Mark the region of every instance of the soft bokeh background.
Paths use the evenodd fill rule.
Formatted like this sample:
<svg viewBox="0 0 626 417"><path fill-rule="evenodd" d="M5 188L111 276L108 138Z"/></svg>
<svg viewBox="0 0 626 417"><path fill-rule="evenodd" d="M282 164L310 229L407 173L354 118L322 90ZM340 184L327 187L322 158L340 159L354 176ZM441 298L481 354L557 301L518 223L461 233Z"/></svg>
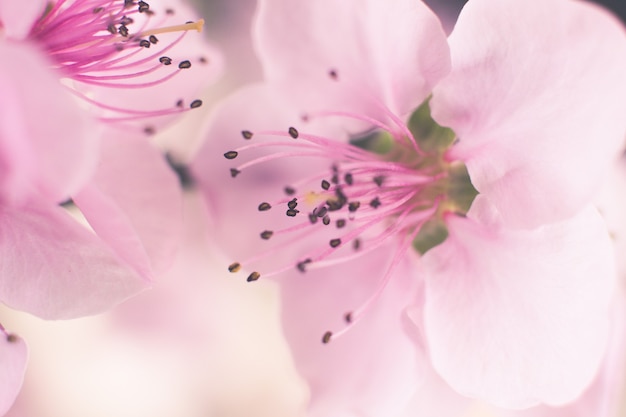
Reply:
<svg viewBox="0 0 626 417"><path fill-rule="evenodd" d="M186 234L183 249L173 269L156 284L154 289L101 316L62 322L47 322L2 308L0 316L6 328L26 338L30 349L30 362L23 391L9 417L21 417L303 417L307 394L306 387L294 371L288 349L280 333L277 289L270 283L258 282L252 285L236 280L224 270L229 260L218 251L206 230L202 198L188 191L185 201ZM249 36L249 28L255 5L255 0L195 0L206 21L206 35L223 50L226 62L226 72L220 83L205 94L206 112L190 112L182 131L170 129L158 139L180 161L186 161L200 139L193 134L205 122L212 103L240 85L260 79L260 69L254 57ZM449 29L464 1L446 0L430 0L433 9L442 15ZM626 0L601 1L625 17ZM616 174L621 178L607 193L622 194L626 173L622 170ZM473 416L489 416L489 411L479 404L469 413Z"/></svg>

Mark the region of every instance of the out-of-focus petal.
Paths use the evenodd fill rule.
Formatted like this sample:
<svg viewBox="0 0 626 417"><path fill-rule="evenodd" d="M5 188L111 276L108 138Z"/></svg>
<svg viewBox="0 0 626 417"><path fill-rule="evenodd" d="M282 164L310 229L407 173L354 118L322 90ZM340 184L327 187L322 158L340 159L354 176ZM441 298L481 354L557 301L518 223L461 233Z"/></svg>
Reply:
<svg viewBox="0 0 626 417"><path fill-rule="evenodd" d="M598 368L606 345L609 322L609 308L615 281L612 248L604 222L594 209L589 208L569 220L531 230L515 231L485 226L472 219L481 216L477 211L487 209L479 198L468 214L469 220L451 216L448 220L450 235L445 243L427 253L423 258L426 278L425 331L434 368L457 392L508 408L525 408L542 402L553 405L559 405L575 399L591 382Z"/></svg>
<svg viewBox="0 0 626 417"><path fill-rule="evenodd" d="M416 281L411 262L406 261L399 265L384 291L362 318L345 334L332 339L327 345L320 340L326 331L345 329L344 315L363 305L373 295L389 264L380 260L393 258L393 246L378 250L376 257L369 261L353 262L328 269L312 270L302 274L297 272L286 275L281 280L282 318L285 335L290 346L297 369L310 386L311 394L308 416L322 417L330 415L384 417L396 414L405 406L422 375L422 365L418 350L403 324L405 307L414 300L416 293Z"/></svg>
<svg viewBox="0 0 626 417"><path fill-rule="evenodd" d="M43 15L47 3L46 0L22 0L18 1L12 0L0 0L0 29L9 38L20 40L26 37L37 19Z"/></svg>
<svg viewBox="0 0 626 417"><path fill-rule="evenodd" d="M168 166L163 156L143 138L109 136L102 144L100 163L92 180L84 189L74 196L74 201L99 237L107 243L118 256L134 268L137 272L148 280L168 267L173 260L179 244L182 224L181 190L176 176Z"/></svg>
<svg viewBox="0 0 626 417"><path fill-rule="evenodd" d="M6 42L0 42L0 54L6 62L17 64L0 66L0 77L3 87L9 88L5 96L4 90L0 97L0 110L3 119L16 115L10 125L4 125L0 131L3 141L1 152L16 152L16 158L29 165L19 169L31 178L37 191L53 202L61 202L85 183L95 166L98 146L98 131L85 111L81 109L60 84L59 78L49 69L49 64L38 51L25 44ZM14 141L24 141L24 145L7 144ZM12 159L12 155L4 155L1 159ZM31 153L27 157L24 152Z"/></svg>
<svg viewBox="0 0 626 417"><path fill-rule="evenodd" d="M433 116L440 124L451 127L461 140L450 152L451 157L465 160L474 186L493 203L509 226L531 228L547 222L558 221L572 215L590 200L625 134L626 84L622 81L626 70L626 36L623 28L616 18L597 6L586 2L559 0L473 0L466 5L449 40L452 54L452 73L434 89L432 102Z"/></svg>
<svg viewBox="0 0 626 417"><path fill-rule="evenodd" d="M360 114L381 115L381 103L396 114L405 115L428 96L434 84L448 73L450 65L449 51L443 30L438 19L421 1L403 0L391 2L350 0L346 1L320 0L304 2L285 0L266 0L259 3L254 39L257 52L264 68L266 79L283 87L286 94L301 106L300 111L320 110L353 111Z"/></svg>
<svg viewBox="0 0 626 417"><path fill-rule="evenodd" d="M46 208L37 201L32 201L27 205L18 209L3 206L0 212L1 229L0 235L0 278L0 300L9 306L48 319L63 319L99 313L107 309L146 288L148 284L129 268L105 245L93 233L73 219L60 207Z"/></svg>
<svg viewBox="0 0 626 417"><path fill-rule="evenodd" d="M17 336L5 333L1 325L0 328L0 359L0 415L4 415L9 410L21 388L25 372L28 354L27 347L24 341Z"/></svg>

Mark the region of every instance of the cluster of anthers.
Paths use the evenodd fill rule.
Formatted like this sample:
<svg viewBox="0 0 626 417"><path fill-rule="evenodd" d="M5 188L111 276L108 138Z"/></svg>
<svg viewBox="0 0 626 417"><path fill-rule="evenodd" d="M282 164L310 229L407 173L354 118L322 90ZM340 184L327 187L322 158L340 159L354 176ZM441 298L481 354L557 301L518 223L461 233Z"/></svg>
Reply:
<svg viewBox="0 0 626 417"><path fill-rule="evenodd" d="M268 240L281 236L291 236L268 251L241 262L234 262L227 269L234 274L244 267L249 268L262 259L275 255L285 248L306 237L309 242L317 236L328 235L328 228L335 228L335 235L317 248L284 266L263 274L255 270L249 274L247 281L255 281L262 277L271 277L293 269L303 273L312 269L323 268L354 260L380 248L392 239L398 243L393 256L376 289L366 302L358 308L345 314L346 327L338 333L326 332L321 339L325 343L345 332L360 319L381 294L402 258L412 246L420 255L443 242L448 235L444 220L447 212L464 216L477 193L471 184L466 168L462 163L447 160L446 151L456 139L452 130L437 125L431 117L428 100L413 113L408 125L390 112L385 111L390 124L361 115L344 112L327 112L310 115L304 118L337 116L355 119L373 126L366 133L352 138L349 143L316 135L301 132L292 127L285 131L242 131L242 138L247 141L260 138L258 143L247 144L224 154L225 159L234 160L242 153L262 148L288 147L294 150L278 151L258 157L229 170L233 178L256 165L294 157L315 157L330 160L328 171L319 172L284 187L284 196L272 202L263 201L257 206L260 212L284 206L286 216L296 220L294 225L278 230L263 230L260 234L261 239ZM267 137L279 140L262 141Z"/></svg>
<svg viewBox="0 0 626 417"><path fill-rule="evenodd" d="M182 112L200 107L203 101L195 99L186 106L183 99L174 99L171 107L157 110L145 110L114 105L91 97L89 93L83 92L90 86L117 89L139 89L152 87L166 82L193 65L189 59L176 62L166 54L179 43L190 30L201 31L204 21L200 20L172 26L164 26L165 22L176 14L174 9L167 9L160 15L153 11L148 3L142 0L138 2L131 0L59 0L49 4L41 17L36 21L27 38L37 43L47 52L54 65L66 79L71 92L107 113L99 119L118 125ZM176 38L168 42L159 42L158 34L181 32ZM147 135L155 133L155 127L147 123L142 128ZM197 60L203 65L209 61L203 56Z"/></svg>

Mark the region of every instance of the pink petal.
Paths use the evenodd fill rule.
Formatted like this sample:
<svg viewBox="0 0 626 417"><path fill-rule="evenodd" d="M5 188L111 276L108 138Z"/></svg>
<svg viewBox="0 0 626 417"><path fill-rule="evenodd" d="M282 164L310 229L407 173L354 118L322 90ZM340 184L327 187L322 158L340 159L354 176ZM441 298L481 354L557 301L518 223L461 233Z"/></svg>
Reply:
<svg viewBox="0 0 626 417"><path fill-rule="evenodd" d="M605 353L602 365L591 386L579 397L573 402L562 407L553 407L541 406L518 412L500 412L497 416L516 417L564 417L617 416L622 402L624 389L626 385L626 380L624 373L626 362L625 348L626 342L626 315L623 288L619 295L615 298L612 312L611 331L608 348Z"/></svg>
<svg viewBox="0 0 626 417"><path fill-rule="evenodd" d="M362 114L381 114L381 103L396 114L405 115L428 96L434 84L448 73L450 64L449 52L444 33L437 18L421 1L403 0L391 2L351 0L345 1L321 0L302 2L287 0L267 0L260 2L254 34L258 54L264 68L266 79L283 87L286 94L302 106L300 111L319 110L352 111ZM332 70L336 73L336 80L329 75Z"/></svg>
<svg viewBox="0 0 626 417"><path fill-rule="evenodd" d="M384 274L389 260L393 257L392 248L383 248L370 258L327 269L307 271L304 275L298 273L286 274L281 282L282 318L285 335L291 348L297 370L308 383L311 391L308 416L350 415L389 416L400 411L408 401L422 374L419 352L412 337L406 330L404 309L416 296L416 281L411 262L405 261L396 271L382 294L360 320L345 334L323 344L321 339L326 331L338 331L345 328L344 314L361 306L374 292L376 285Z"/></svg>
<svg viewBox="0 0 626 417"><path fill-rule="evenodd" d="M0 415L4 415L11 407L21 388L26 367L28 354L27 347L24 341L16 335L8 334L0 327L0 358Z"/></svg>
<svg viewBox="0 0 626 417"><path fill-rule="evenodd" d="M62 319L100 313L145 288L147 284L125 265L92 233L73 219L60 207L47 208L37 201L32 201L27 205L18 209L3 206L0 215L2 229L0 242L0 257L3 261L0 267L0 300L9 306L48 319Z"/></svg>
<svg viewBox="0 0 626 417"><path fill-rule="evenodd" d="M48 69L49 64L38 51L23 43L19 44L5 41L0 43L0 55L8 62L19 63L19 65L3 65L0 69L0 82L7 90L0 98L0 116L3 120L14 119L7 125L3 125L0 131L2 135L0 152L7 153L0 159L24 162L25 166L13 171L17 181L16 189L27 179L32 180L39 191L52 201L57 202L63 201L84 183L94 169L98 142L97 131L85 111L81 110L61 84L57 74ZM18 146L15 141L25 142ZM17 195L16 199L23 198Z"/></svg>
<svg viewBox="0 0 626 417"><path fill-rule="evenodd" d="M18 1L10 0L0 0L0 27L6 36L9 38L20 40L27 36L36 20L43 15L47 2L44 0L22 0Z"/></svg>
<svg viewBox="0 0 626 417"><path fill-rule="evenodd" d="M622 81L626 68L626 37L621 24L604 10L590 3L561 0L535 1L495 0L473 0L466 5L450 38L453 72L433 91L433 115L439 123L453 128L461 140L450 153L451 157L465 160L473 183L480 192L489 198L509 225L528 228L569 217L589 201L607 167L607 162L614 157L626 131L623 114L626 107L626 84Z"/></svg>
<svg viewBox="0 0 626 417"><path fill-rule="evenodd" d="M168 267L173 260L179 243L182 224L181 190L176 176L168 166L163 156L143 138L123 137L111 135L103 142L100 162L93 179L84 189L74 196L74 201L99 237L107 243L117 255L148 280Z"/></svg>
<svg viewBox="0 0 626 417"><path fill-rule="evenodd" d="M438 373L460 394L476 397L506 408L525 408L542 402L557 405L573 400L590 384L598 368L606 345L609 322L609 309L615 277L611 243L603 221L594 209L588 208L570 220L531 230L514 231L483 226L476 221L452 216L448 219L450 234L445 243L426 254L423 259L426 275L425 329L433 364ZM470 218L480 217L486 205L479 197L468 214Z"/></svg>

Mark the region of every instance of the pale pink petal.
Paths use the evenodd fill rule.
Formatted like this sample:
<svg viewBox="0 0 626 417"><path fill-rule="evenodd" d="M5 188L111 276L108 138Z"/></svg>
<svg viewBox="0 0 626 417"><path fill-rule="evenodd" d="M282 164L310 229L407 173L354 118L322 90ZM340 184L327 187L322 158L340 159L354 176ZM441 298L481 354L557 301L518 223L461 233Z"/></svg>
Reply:
<svg viewBox="0 0 626 417"><path fill-rule="evenodd" d="M3 74L0 77L0 117L0 200L4 204L21 204L33 190L37 174L37 167L33 153L32 145L28 139L26 116L15 104L22 99L14 86L14 81Z"/></svg>
<svg viewBox="0 0 626 417"><path fill-rule="evenodd" d="M28 352L26 344L22 339L15 335L6 333L0 324L0 356L0 415L4 415L11 407L21 388L27 363Z"/></svg>
<svg viewBox="0 0 626 417"><path fill-rule="evenodd" d="M168 267L173 260L179 243L182 224L181 190L176 175L168 166L162 154L142 138L110 136L103 142L100 162L93 179L86 187L72 198L99 237L107 243L117 255L148 280Z"/></svg>
<svg viewBox="0 0 626 417"><path fill-rule="evenodd" d="M611 331L608 348L605 354L601 368L592 384L583 394L570 404L560 407L541 406L522 411L514 412L502 411L495 416L510 417L582 417L597 416L608 417L619 416L618 412L622 402L626 379L624 372L626 361L626 320L625 301L623 291L620 291L619 295L615 298L612 313Z"/></svg>
<svg viewBox="0 0 626 417"><path fill-rule="evenodd" d="M17 209L2 207L0 214L2 229L0 236L0 257L3 261L0 265L0 300L12 308L25 311L47 319L65 319L102 312L147 287L148 283L141 279L89 230L70 217L63 208L57 207L46 208L37 201L32 201L27 206Z"/></svg>
<svg viewBox="0 0 626 417"><path fill-rule="evenodd" d="M7 95L0 98L0 110L3 119L15 114L13 122L1 130L3 146L2 152L17 152L16 158L30 165L21 168L27 177L31 177L35 187L49 199L56 202L63 201L83 184L91 173L95 165L98 143L98 131L85 111L81 110L76 102L62 86L56 73L49 69L49 64L38 51L25 44L19 44L5 41L0 43L0 54L6 62L19 63L14 65L3 65L0 69L0 77L3 85L8 87ZM7 142L18 141L27 142L23 145L15 145L7 146ZM9 154L1 159L13 159ZM24 156L22 152L29 152L30 156Z"/></svg>
<svg viewBox="0 0 626 417"><path fill-rule="evenodd" d="M507 224L516 227L532 227L571 216L592 197L597 184L623 140L625 132L626 84L622 81L626 70L626 36L623 28L616 18L592 3L561 0L473 0L466 5L449 40L452 54L452 73L434 89L432 103L433 115L438 122L453 129L461 140L450 152L451 157L465 160L474 186L497 206Z"/></svg>
<svg viewBox="0 0 626 417"><path fill-rule="evenodd" d="M44 0L22 0L18 1L12 0L0 0L0 31L3 31L5 36L14 39L20 40L26 37L37 19L43 15L47 2Z"/></svg>
<svg viewBox="0 0 626 417"><path fill-rule="evenodd" d="M268 81L282 86L286 94L300 106L300 111L321 110L340 110L372 115L381 114L380 104L384 104L397 115L406 115L429 95L432 88L449 71L450 59L444 32L437 17L421 1L403 0L388 2L373 0L354 0L344 1L322 0L299 2L288 0L267 0L260 1L253 38Z"/></svg>
<svg viewBox="0 0 626 417"><path fill-rule="evenodd" d="M297 272L285 275L281 280L282 318L286 338L291 348L297 370L310 386L309 416L322 417L331 415L350 416L387 417L402 410L422 376L423 358L414 342L414 337L406 331L404 308L416 297L416 279L412 263L407 260L398 267L384 291L362 318L346 333L333 339L326 345L321 340L326 331L338 331L346 327L344 316L347 312L355 310L374 294L377 283L383 278L394 248L387 247L378 251L375 257L326 269L306 271L305 275Z"/></svg>
<svg viewBox="0 0 626 417"><path fill-rule="evenodd" d="M515 231L483 225L471 218L483 217L476 211L485 210L486 204L475 204L468 214L468 219L450 216L448 220L450 235L445 243L427 253L423 258L426 278L425 331L434 368L455 390L464 395L479 398L506 408L525 408L542 402L557 405L573 400L590 384L598 368L606 345L609 322L609 307L615 280L612 247L603 221L594 209L588 208L569 220L531 230Z"/></svg>
<svg viewBox="0 0 626 417"><path fill-rule="evenodd" d="M450 387L430 366L426 371L424 379L412 397L409 403L402 412L394 417L419 417L423 416L442 417L465 417L465 412L470 405L471 401L467 398L460 395L450 388Z"/></svg>

